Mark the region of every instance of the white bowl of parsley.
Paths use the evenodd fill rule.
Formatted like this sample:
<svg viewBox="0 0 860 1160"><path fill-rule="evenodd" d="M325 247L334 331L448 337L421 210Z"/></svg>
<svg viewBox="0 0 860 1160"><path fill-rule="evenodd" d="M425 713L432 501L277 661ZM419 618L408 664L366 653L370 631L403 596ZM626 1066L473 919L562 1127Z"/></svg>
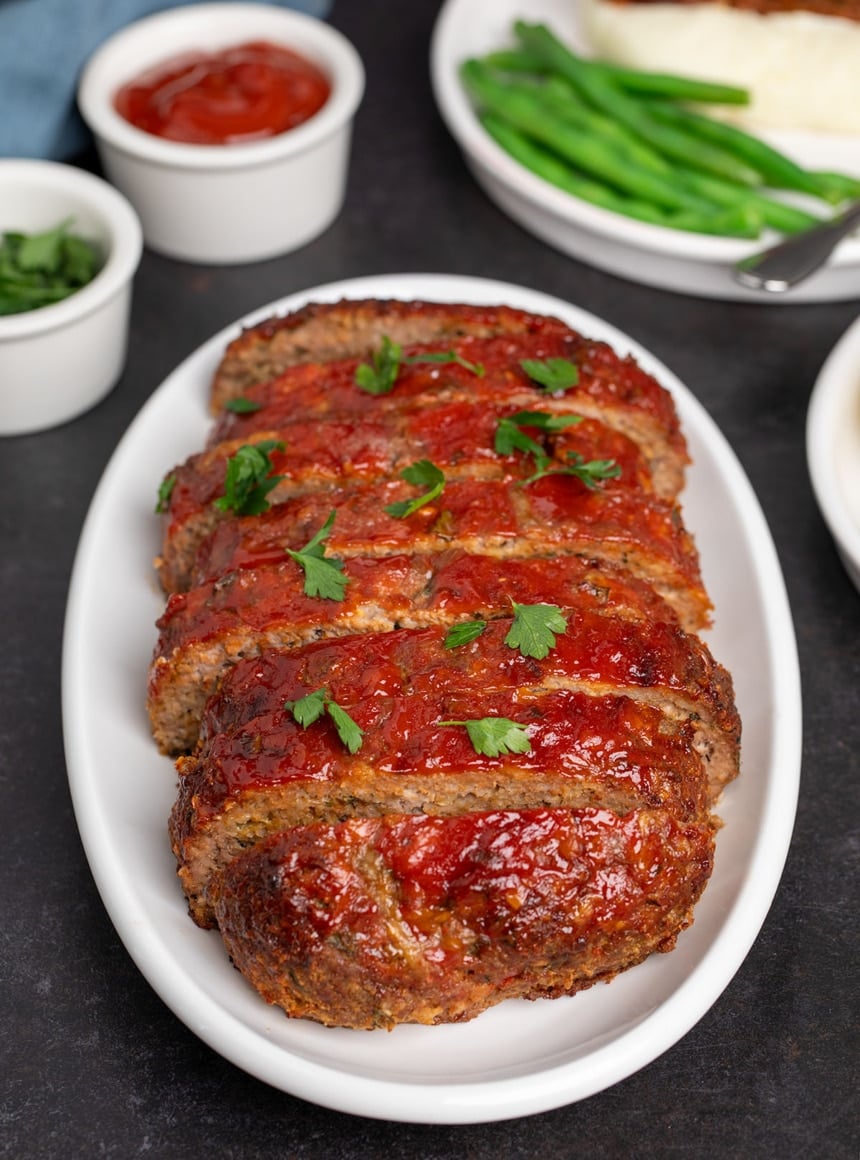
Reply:
<svg viewBox="0 0 860 1160"><path fill-rule="evenodd" d="M0 160L0 435L26 434L64 423L91 408L111 390L120 377L126 356L132 284L142 251L142 232L137 215L125 198L102 179L76 167L47 161Z"/></svg>

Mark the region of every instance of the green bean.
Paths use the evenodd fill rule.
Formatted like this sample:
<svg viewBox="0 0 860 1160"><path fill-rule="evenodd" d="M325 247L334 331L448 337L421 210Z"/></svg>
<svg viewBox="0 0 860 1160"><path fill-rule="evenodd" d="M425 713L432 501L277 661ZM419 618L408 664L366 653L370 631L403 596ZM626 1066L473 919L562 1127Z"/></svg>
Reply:
<svg viewBox="0 0 860 1160"><path fill-rule="evenodd" d="M742 186L691 170L677 178L687 189L728 208L743 203L758 210L765 224L780 232L791 234L800 232L820 224L822 219L803 210L768 197Z"/></svg>
<svg viewBox="0 0 860 1160"><path fill-rule="evenodd" d="M750 101L749 91L740 87L668 74L652 73L589 59L588 64L598 69L626 92L638 95L649 96L707 104L747 105ZM489 66L506 72L542 74L553 70L538 54L521 49L509 49L490 53L484 59Z"/></svg>
<svg viewBox="0 0 860 1160"><path fill-rule="evenodd" d="M840 173L820 171L813 171L813 176L820 182L825 198L835 204L848 199L855 199L860 198L860 178Z"/></svg>
<svg viewBox="0 0 860 1160"><path fill-rule="evenodd" d="M468 91L485 111L495 112L537 141L549 146L564 158L621 191L654 203L666 209L707 210L713 206L712 200L683 188L671 179L633 165L628 158L610 143L597 136L578 132L522 92L511 93L505 86L498 83L479 60L468 60L461 68L461 77Z"/></svg>
<svg viewBox="0 0 860 1160"><path fill-rule="evenodd" d="M795 233L818 223L818 219L803 211L770 198L756 190L741 185L729 183L678 164L671 164L626 127L584 105L573 88L562 78L553 77L545 82L528 87L522 82L508 82L507 90L528 92L546 108L583 132L604 135L632 163L685 187L715 205L741 212L752 212L773 228L789 233Z"/></svg>
<svg viewBox="0 0 860 1160"><path fill-rule="evenodd" d="M675 171L675 167L647 143L619 122L598 112L582 101L574 87L562 78L553 76L533 88L534 97L566 122L576 126L582 130L604 136L627 154L631 160L654 173L670 178Z"/></svg>
<svg viewBox="0 0 860 1160"><path fill-rule="evenodd" d="M742 204L755 209L768 225L787 233L796 233L818 224L818 218L739 184L732 184L677 164L673 165L623 125L584 106L573 87L561 77L552 77L533 88L535 95L560 117L586 131L604 133L626 152L635 164L673 179L710 201L733 209Z"/></svg>
<svg viewBox="0 0 860 1160"><path fill-rule="evenodd" d="M812 174L764 142L734 126L661 101L656 101L649 105L652 116L666 124L686 128L734 153L758 171L766 184L778 189L796 190L820 197L823 192L823 183Z"/></svg>
<svg viewBox="0 0 860 1160"><path fill-rule="evenodd" d="M705 104L749 105L750 101L749 91L744 88L714 82L682 77L671 74L651 73L604 62L588 61L625 91L637 95L687 101Z"/></svg>
<svg viewBox="0 0 860 1160"><path fill-rule="evenodd" d="M756 237L760 234L761 221L758 215L745 207L709 213L686 211L668 213L657 208L653 204L619 194L611 188L578 173L548 150L537 145L503 119L493 114L483 114L480 119L488 133L518 162L544 180L584 201L631 218L664 227L693 232L723 236Z"/></svg>
<svg viewBox="0 0 860 1160"><path fill-rule="evenodd" d="M601 111L617 119L665 155L684 164L732 181L752 186L761 182L759 173L723 149L701 140L688 132L656 122L647 111L647 102L640 103L626 95L599 66L595 66L570 52L545 25L529 25L517 20L515 30L527 49L540 55L550 67L570 81L585 99Z"/></svg>
<svg viewBox="0 0 860 1160"><path fill-rule="evenodd" d="M539 56L526 50L513 48L515 49L498 50L485 55L482 60L489 68L503 72L518 73L530 73L536 75L542 75L552 71Z"/></svg>

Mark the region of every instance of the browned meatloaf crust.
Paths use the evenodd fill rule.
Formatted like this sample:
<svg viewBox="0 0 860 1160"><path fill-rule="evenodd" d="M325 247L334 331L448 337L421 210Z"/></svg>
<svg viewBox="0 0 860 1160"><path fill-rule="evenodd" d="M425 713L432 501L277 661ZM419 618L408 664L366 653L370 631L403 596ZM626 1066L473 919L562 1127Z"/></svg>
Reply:
<svg viewBox="0 0 860 1160"><path fill-rule="evenodd" d="M671 394L633 361L553 320L504 307L364 300L309 307L248 329L230 345L213 381L214 420L209 444L170 473L164 485L165 528L157 569L168 595L150 668L147 701L155 742L177 759L180 786L168 826L181 885L196 923L219 929L232 960L263 998L291 1015L356 1030L466 1020L508 997L535 999L574 993L674 946L712 872L718 795L738 773L741 729L730 678L697 633L710 623L711 606L678 500L688 455ZM231 464L262 449L268 457L265 498L249 513L226 501ZM386 341L402 345L393 375L377 392L358 385L359 366L378 360ZM331 569L343 591L315 591L302 554L313 544L314 566ZM403 471L422 461L444 476L429 498ZM561 388L534 379L550 359L571 375ZM513 423L520 436L508 446L498 436Z"/></svg>
<svg viewBox="0 0 860 1160"><path fill-rule="evenodd" d="M671 951L710 875L713 833L707 823L682 824L667 810L635 810L623 816L587 809L472 813L453 818L405 815L296 827L244 852L229 866L217 906L219 926L231 958L268 1002L280 1005L288 1014L335 1026L388 1028L405 1021L433 1024L467 1019L506 998L537 999L572 994L633 966L655 951Z"/></svg>
<svg viewBox="0 0 860 1160"><path fill-rule="evenodd" d="M399 344L429 343L446 348L463 336L542 334L564 331L568 328L558 320L503 306L480 306L431 302L371 299L367 300L344 300L334 303L311 303L292 313L271 317L246 329L228 345L212 382L212 407L217 413L228 399L245 393L250 386L276 377L290 366L306 363L320 363L343 359L366 359L378 348L384 336Z"/></svg>

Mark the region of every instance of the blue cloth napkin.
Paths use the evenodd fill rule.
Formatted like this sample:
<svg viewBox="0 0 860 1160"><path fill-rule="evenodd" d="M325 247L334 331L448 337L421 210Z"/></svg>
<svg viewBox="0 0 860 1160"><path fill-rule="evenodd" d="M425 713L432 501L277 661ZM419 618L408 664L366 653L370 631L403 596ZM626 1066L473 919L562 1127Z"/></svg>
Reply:
<svg viewBox="0 0 860 1160"><path fill-rule="evenodd" d="M90 139L74 103L80 70L94 49L117 30L153 12L176 7L187 0L7 0L0 0L0 157L68 159L88 145ZM318 17L327 16L332 0L269 0L281 6L297 9Z"/></svg>

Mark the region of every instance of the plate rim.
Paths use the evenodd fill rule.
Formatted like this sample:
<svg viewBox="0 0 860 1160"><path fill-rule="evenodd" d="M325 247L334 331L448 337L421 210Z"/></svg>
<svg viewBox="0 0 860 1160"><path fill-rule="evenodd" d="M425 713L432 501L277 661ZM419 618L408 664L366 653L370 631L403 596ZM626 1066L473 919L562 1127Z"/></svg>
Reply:
<svg viewBox="0 0 860 1160"><path fill-rule="evenodd" d="M663 1054L707 1012L740 968L768 913L787 857L796 811L801 755L800 678L796 643L784 580L765 517L738 459L706 410L672 372L631 337L574 304L522 285L461 275L397 274L344 279L301 290L259 307L218 331L178 365L145 402L119 442L96 489L81 534L70 582L63 636L62 675L62 714L69 782L77 824L94 879L114 927L144 977L176 1016L215 1051L255 1077L288 1093L335 1110L390 1121L443 1124L480 1123L521 1117L575 1102L615 1084ZM465 1083L397 1083L345 1070L336 1072L345 1081L332 1091L332 1066L314 1062L266 1039L201 991L188 995L183 972L171 975L169 953L165 964L163 932L149 930L136 897L131 908L115 866L117 850L99 845L106 805L85 792L95 773L81 766L87 757L78 690L85 641L80 639L90 545L96 538L102 511L109 506L111 489L150 414L193 368L247 325L312 300L333 301L340 297L434 297L440 300L516 302L528 297L530 308L596 322L600 337L615 338L660 377L706 430L752 523L750 538L758 575L766 581L771 632L766 633L783 725L773 732L773 759L781 768L779 787L771 778L750 856L750 869L729 915L697 965L656 1009L604 1046L578 1059L512 1077ZM663 1034L655 1035L655 1016L667 1012L676 1018L657 1024ZM738 905L754 892L755 906ZM581 1075L586 1060L588 1077Z"/></svg>

